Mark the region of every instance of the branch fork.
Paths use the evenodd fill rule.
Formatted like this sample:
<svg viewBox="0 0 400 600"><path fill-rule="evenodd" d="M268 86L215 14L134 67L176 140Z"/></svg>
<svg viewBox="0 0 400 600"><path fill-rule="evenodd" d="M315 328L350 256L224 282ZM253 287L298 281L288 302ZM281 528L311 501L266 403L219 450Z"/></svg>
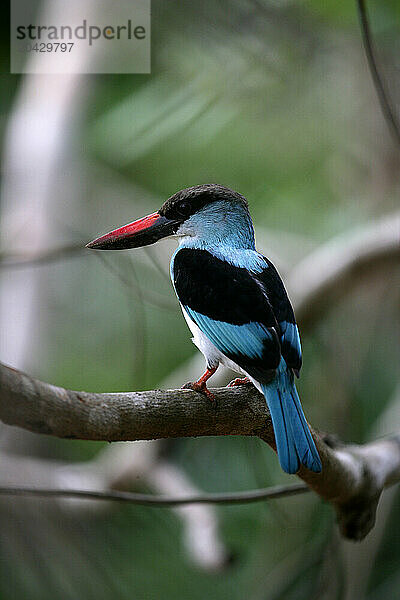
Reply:
<svg viewBox="0 0 400 600"><path fill-rule="evenodd" d="M0 418L4 423L24 428L34 432L65 438L111 441L144 440L165 438L225 435L257 436L275 450L275 442L270 415L263 396L252 386L213 389L218 405L217 410L211 407L209 401L194 391L184 389L100 394L68 390L42 382L7 366L0 365ZM374 526L378 502L384 488L400 480L400 434L364 445L344 445L325 435L311 430L323 464L322 473L316 474L303 467L296 474L317 494L332 505L336 511L341 532L344 537L355 540L362 540Z"/></svg>

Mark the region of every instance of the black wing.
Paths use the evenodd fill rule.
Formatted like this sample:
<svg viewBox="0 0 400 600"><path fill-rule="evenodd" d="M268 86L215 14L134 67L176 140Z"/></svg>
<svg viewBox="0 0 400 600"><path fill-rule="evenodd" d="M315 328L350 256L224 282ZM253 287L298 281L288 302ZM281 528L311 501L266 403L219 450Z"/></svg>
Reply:
<svg viewBox="0 0 400 600"><path fill-rule="evenodd" d="M293 309L287 294L286 290L279 274L272 262L264 256L263 258L268 266L260 273L254 275L264 287L274 314L280 328L282 354L288 366L298 375L302 365L302 357L300 337Z"/></svg>
<svg viewBox="0 0 400 600"><path fill-rule="evenodd" d="M171 266L172 275L176 292L181 303L191 318L219 350L258 381L265 382L270 380L281 359L280 330L263 285L247 269L235 266L216 257L206 250L181 248L176 253Z"/></svg>

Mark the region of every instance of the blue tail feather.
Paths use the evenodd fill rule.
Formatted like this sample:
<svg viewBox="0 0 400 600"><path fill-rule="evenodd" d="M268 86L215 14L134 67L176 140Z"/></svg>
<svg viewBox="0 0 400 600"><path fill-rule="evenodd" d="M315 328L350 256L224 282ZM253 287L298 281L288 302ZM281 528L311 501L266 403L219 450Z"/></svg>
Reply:
<svg viewBox="0 0 400 600"><path fill-rule="evenodd" d="M299 468L300 463L315 472L320 472L322 468L321 461L302 409L292 375L288 370L283 358L277 370L277 375L273 382L261 386L270 411L275 434L278 457L283 470L288 473L295 473Z"/></svg>

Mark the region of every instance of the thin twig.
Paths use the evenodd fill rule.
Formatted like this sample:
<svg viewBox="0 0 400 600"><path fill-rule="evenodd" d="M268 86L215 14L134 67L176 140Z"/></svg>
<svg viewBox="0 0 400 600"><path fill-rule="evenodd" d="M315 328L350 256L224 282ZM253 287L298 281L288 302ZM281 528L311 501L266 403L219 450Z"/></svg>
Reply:
<svg viewBox="0 0 400 600"><path fill-rule="evenodd" d="M395 143L400 146L400 125L388 94L377 66L373 41L369 23L365 0L357 0L357 4L363 42L369 67L382 111Z"/></svg>
<svg viewBox="0 0 400 600"><path fill-rule="evenodd" d="M153 253L153 249L152 249L148 247L143 248L143 249L148 258L151 262L154 267L158 272L165 280L170 286L171 283L170 278L166 271L161 267L160 262L154 255Z"/></svg>
<svg viewBox="0 0 400 600"><path fill-rule="evenodd" d="M135 493L120 491L99 491L85 490L51 489L28 487L0 486L0 496L10 495L15 496L58 497L77 498L91 500L116 501L139 505L149 505L157 507L166 507L193 504L242 504L297 495L311 491L306 484L294 484L271 487L232 493L217 493L196 495L185 497L163 496L156 496L148 494Z"/></svg>
<svg viewBox="0 0 400 600"><path fill-rule="evenodd" d="M77 256L83 252L85 243L81 242L68 244L57 248L52 248L31 255L23 253L8 254L4 252L0 253L0 269L12 269L35 266L45 265L54 261L56 261Z"/></svg>
<svg viewBox="0 0 400 600"><path fill-rule="evenodd" d="M136 283L132 277L127 277L125 272L114 262L110 259L107 259L102 253L98 252L96 255L104 265L114 276L118 278L120 282L130 290L137 295ZM175 311L177 306L167 300L169 298L160 295L156 298L156 293L152 290L147 289L145 294L146 302L155 307L170 311Z"/></svg>
<svg viewBox="0 0 400 600"><path fill-rule="evenodd" d="M132 339L135 343L135 348L133 366L133 375L135 382L140 377L144 383L146 379L147 353L148 347L148 338L147 317L146 313L145 300L140 281L136 271L135 262L129 254L133 286L133 294L130 290L127 295L128 303L128 310L130 310L132 326ZM131 299L136 300L134 304L135 308L134 315L130 303Z"/></svg>

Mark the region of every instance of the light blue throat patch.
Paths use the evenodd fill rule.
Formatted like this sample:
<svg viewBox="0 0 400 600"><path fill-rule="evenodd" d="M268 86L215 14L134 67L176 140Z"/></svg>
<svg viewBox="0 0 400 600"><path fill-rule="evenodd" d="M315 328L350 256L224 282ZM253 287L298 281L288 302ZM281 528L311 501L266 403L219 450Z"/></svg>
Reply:
<svg viewBox="0 0 400 600"><path fill-rule="evenodd" d="M262 255L260 255L256 250L248 249L229 248L225 246L219 246L215 248L208 248L209 252L218 258L238 267L246 269L255 273L259 273L269 266L268 265Z"/></svg>
<svg viewBox="0 0 400 600"><path fill-rule="evenodd" d="M206 240L202 240L196 237L188 237L182 239L178 248L175 252L172 261L176 253L181 248L188 248L205 250L217 258L238 267L246 269L255 273L260 273L269 266L263 256L259 254L256 250L244 248L237 248L221 243L214 245Z"/></svg>

